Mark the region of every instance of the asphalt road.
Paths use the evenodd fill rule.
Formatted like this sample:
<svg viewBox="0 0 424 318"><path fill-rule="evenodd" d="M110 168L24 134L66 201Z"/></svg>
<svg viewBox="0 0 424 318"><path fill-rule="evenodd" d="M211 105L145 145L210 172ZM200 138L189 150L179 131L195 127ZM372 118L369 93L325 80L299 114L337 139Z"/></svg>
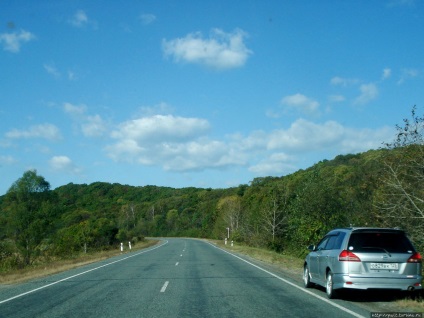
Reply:
<svg viewBox="0 0 424 318"><path fill-rule="evenodd" d="M39 280L35 280L24 284L4 286L0 286L0 317L185 317L339 317L369 317L370 313L354 304L347 305L326 299L324 293L315 293L305 289L298 283L269 271L248 260L229 253L207 242L189 239L164 239L160 245L141 251L129 253L104 261Z"/></svg>

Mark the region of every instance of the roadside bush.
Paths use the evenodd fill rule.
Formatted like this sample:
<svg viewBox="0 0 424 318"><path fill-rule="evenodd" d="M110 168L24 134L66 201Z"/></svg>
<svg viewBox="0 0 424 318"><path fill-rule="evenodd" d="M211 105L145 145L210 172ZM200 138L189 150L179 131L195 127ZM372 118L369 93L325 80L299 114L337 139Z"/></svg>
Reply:
<svg viewBox="0 0 424 318"><path fill-rule="evenodd" d="M267 245L268 249L269 249L278 253L282 253L284 251L283 242L282 240L276 239L274 241L270 241Z"/></svg>
<svg viewBox="0 0 424 318"><path fill-rule="evenodd" d="M16 252L16 248L13 243L14 242L10 241L6 240L7 241L0 241L0 272L6 272L12 269L14 269L21 268L23 264L21 258L19 257L19 253Z"/></svg>
<svg viewBox="0 0 424 318"><path fill-rule="evenodd" d="M135 244L139 242L143 242L145 239L145 237L141 235L137 236L133 236L131 240L132 243Z"/></svg>

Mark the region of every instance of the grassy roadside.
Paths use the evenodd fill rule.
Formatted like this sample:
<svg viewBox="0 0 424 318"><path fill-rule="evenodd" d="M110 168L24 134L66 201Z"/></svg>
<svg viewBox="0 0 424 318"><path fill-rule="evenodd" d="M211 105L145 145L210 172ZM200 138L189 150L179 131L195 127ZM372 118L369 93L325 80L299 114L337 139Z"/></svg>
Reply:
<svg viewBox="0 0 424 318"><path fill-rule="evenodd" d="M272 251L259 248L252 247L241 245L233 245L235 246L226 245L221 241L214 241L218 246L234 252L249 256L255 259L272 265L284 271L297 276L300 278L302 274L303 268L303 259L298 258L293 256L279 253Z"/></svg>
<svg viewBox="0 0 424 318"><path fill-rule="evenodd" d="M103 251L87 254L82 254L74 258L70 259L52 261L47 263L39 264L19 270L14 270L0 276L0 285L21 283L32 279L44 277L82 266L95 262L101 261L117 255L128 253L128 249L122 252L118 249ZM142 242L139 242L132 247L132 252L146 248L157 244L157 240L147 240Z"/></svg>

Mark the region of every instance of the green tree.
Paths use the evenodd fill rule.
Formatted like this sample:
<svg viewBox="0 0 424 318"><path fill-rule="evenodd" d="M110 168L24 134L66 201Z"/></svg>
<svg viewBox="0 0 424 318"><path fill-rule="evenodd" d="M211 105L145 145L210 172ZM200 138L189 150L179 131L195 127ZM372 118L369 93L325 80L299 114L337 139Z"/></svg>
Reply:
<svg viewBox="0 0 424 318"><path fill-rule="evenodd" d="M220 213L222 219L222 223L224 226L221 230L228 235L228 233L224 230L228 228L230 233L230 237L238 241L242 239L240 236L241 235L242 221L243 223L242 217L243 218L241 203L241 198L235 194L231 196L227 196L222 198L218 201L218 210Z"/></svg>
<svg viewBox="0 0 424 318"><path fill-rule="evenodd" d="M170 233L174 233L178 231L178 218L179 220L178 210L174 209L172 209L168 211L166 217L166 222Z"/></svg>
<svg viewBox="0 0 424 318"><path fill-rule="evenodd" d="M51 202L50 189L50 184L41 176L37 175L36 170L30 170L25 172L21 178L15 181L6 194L8 222L8 234L15 242L16 246L20 252L25 266L32 263L35 257L39 252L40 245L47 236L51 221L53 206Z"/></svg>
<svg viewBox="0 0 424 318"><path fill-rule="evenodd" d="M306 250L304 247L316 242L320 238L329 230L333 228L346 226L346 217L345 210L340 201L340 192L330 183L329 172L321 163L304 172L299 178L299 182L294 189L295 196L291 204L288 222L288 227L290 230L290 240L289 244L292 251L301 251L298 255L302 255Z"/></svg>
<svg viewBox="0 0 424 318"><path fill-rule="evenodd" d="M75 223L68 227L59 229L55 235L55 241L56 253L60 255L67 256L71 256L75 253L83 252L87 253L88 246L92 243L93 239L91 231L89 221L85 220L79 223Z"/></svg>

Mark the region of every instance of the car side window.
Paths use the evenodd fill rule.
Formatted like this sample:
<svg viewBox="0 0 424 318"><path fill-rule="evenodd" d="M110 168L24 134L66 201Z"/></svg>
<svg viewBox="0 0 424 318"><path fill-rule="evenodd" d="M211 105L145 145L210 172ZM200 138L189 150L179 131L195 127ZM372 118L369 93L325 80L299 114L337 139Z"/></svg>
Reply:
<svg viewBox="0 0 424 318"><path fill-rule="evenodd" d="M338 236L338 235L334 235L330 236L328 241L325 247L326 250L331 250L337 248L335 247L336 245L337 240Z"/></svg>
<svg viewBox="0 0 424 318"><path fill-rule="evenodd" d="M318 245L316 249L319 250L327 250L340 249L345 236L345 233L341 232L335 232L337 233L332 233L332 235L326 236Z"/></svg>
<svg viewBox="0 0 424 318"><path fill-rule="evenodd" d="M344 232L339 232L337 236L335 241L334 246L333 248L336 249L341 249L341 246L343 242L346 235L346 233Z"/></svg>
<svg viewBox="0 0 424 318"><path fill-rule="evenodd" d="M325 249L325 247L328 241L329 237L324 237L317 246L316 249L317 250L321 250Z"/></svg>

